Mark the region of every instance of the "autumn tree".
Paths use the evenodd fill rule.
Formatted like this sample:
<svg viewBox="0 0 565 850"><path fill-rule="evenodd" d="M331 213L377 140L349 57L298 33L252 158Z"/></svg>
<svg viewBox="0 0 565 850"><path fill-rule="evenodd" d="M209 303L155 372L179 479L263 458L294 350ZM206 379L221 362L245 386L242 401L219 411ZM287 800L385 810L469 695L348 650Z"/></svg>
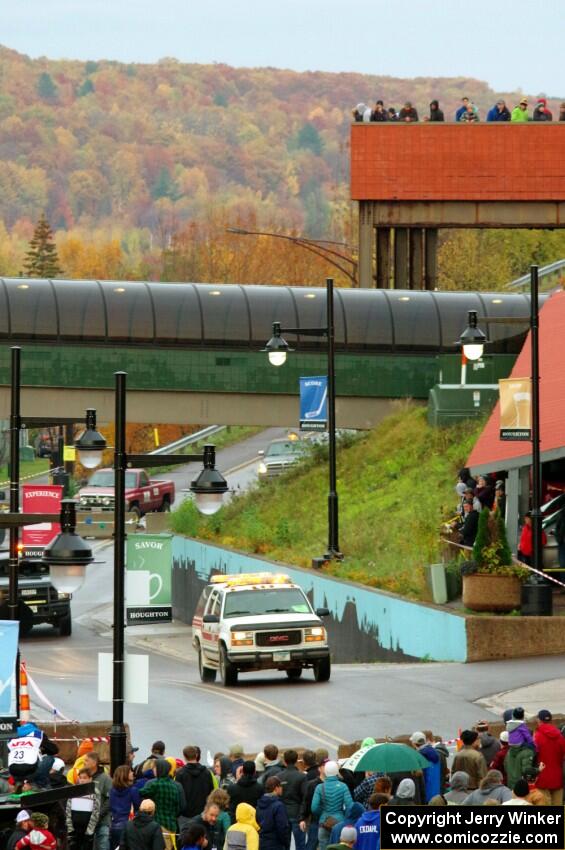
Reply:
<svg viewBox="0 0 565 850"><path fill-rule="evenodd" d="M43 213L37 224L24 261L24 271L26 276L40 278L56 278L63 276L63 271L60 266L56 246L53 239L53 233L46 217Z"/></svg>

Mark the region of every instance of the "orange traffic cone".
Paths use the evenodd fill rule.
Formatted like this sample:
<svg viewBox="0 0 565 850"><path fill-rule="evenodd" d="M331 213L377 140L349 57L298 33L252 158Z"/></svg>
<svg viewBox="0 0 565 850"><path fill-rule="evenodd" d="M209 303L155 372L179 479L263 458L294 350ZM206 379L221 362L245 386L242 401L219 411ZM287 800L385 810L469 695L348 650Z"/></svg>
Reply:
<svg viewBox="0 0 565 850"><path fill-rule="evenodd" d="M20 662L20 695L19 700L20 704L19 706L20 710L19 714L21 722L27 722L30 718L30 700L28 690L28 680L25 662Z"/></svg>

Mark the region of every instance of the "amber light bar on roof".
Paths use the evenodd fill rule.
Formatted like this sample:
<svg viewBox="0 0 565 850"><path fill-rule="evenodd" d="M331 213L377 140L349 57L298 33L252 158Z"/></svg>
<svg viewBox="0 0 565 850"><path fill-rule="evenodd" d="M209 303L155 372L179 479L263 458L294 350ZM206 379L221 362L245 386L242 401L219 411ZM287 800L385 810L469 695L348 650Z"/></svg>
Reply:
<svg viewBox="0 0 565 850"><path fill-rule="evenodd" d="M291 583L289 577L283 574L261 573L251 573L247 574L246 573L231 575L216 575L211 578L211 583L224 585L231 587L248 585L283 584Z"/></svg>

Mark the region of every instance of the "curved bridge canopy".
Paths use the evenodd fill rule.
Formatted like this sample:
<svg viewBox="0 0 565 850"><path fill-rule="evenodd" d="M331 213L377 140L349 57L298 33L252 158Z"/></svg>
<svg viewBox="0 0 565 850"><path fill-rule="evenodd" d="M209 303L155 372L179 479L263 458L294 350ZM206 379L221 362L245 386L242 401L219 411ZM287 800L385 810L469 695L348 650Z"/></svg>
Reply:
<svg viewBox="0 0 565 850"><path fill-rule="evenodd" d="M132 345L196 348L246 348L257 350L270 336L273 321L295 327L313 327L325 324L325 290L320 288L252 285L49 280L0 279L0 338L24 343L46 340L60 344L86 343L111 346ZM472 293L336 289L335 313L337 346L343 351L418 352L456 352L455 344L465 324L467 310L475 310L483 316L528 316L529 304L527 296L517 293ZM492 326L493 353L519 353L524 335L524 324ZM325 343L287 335L304 350L320 349Z"/></svg>
<svg viewBox="0 0 565 850"><path fill-rule="evenodd" d="M8 416L9 344L23 346L22 377L27 415L71 415L87 406L97 407L101 422L113 417L113 372L121 368L128 372L128 421L212 424L296 424L298 417L298 377L326 373L325 340L284 334L296 350L282 369L271 368L260 350L271 335L273 321L297 328L323 326L326 321L326 288L169 283L20 279L0 279L0 364L0 418ZM392 398L426 399L430 388L442 377L444 381L457 378L461 356L455 343L465 325L468 310L475 310L482 316L516 317L516 324L491 325L490 371L481 375L482 384L508 374L525 336L525 325L517 320L529 314L528 296L517 293L468 293L339 289L335 296L337 409L338 424L349 427L371 427L387 410Z"/></svg>

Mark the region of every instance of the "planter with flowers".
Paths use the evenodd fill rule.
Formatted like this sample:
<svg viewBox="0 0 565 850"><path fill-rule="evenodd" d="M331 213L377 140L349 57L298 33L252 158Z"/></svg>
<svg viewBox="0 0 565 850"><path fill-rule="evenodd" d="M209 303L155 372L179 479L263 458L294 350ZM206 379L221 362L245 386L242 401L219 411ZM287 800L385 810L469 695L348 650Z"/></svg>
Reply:
<svg viewBox="0 0 565 850"><path fill-rule="evenodd" d="M484 508L480 513L477 535L473 549L472 560L464 562L460 568L463 579L463 605L473 611L508 612L520 608L522 582L528 575L528 571L514 564L507 539L504 520L499 511L490 512L488 508Z"/></svg>

